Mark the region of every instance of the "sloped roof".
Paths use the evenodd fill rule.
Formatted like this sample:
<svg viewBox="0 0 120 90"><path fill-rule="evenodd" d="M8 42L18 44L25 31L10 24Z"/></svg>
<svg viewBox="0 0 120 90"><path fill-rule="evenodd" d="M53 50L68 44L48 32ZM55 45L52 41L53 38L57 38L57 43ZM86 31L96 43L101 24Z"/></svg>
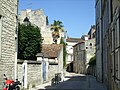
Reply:
<svg viewBox="0 0 120 90"><path fill-rule="evenodd" d="M62 44L43 44L42 47L42 52L44 55L48 55L50 59L51 58L56 58L58 55L60 51L63 46Z"/></svg>
<svg viewBox="0 0 120 90"><path fill-rule="evenodd" d="M80 38L68 38L67 37L66 42L81 42L84 41Z"/></svg>
<svg viewBox="0 0 120 90"><path fill-rule="evenodd" d="M74 47L78 45L79 44L85 43L84 39L82 42L79 42L72 47Z"/></svg>

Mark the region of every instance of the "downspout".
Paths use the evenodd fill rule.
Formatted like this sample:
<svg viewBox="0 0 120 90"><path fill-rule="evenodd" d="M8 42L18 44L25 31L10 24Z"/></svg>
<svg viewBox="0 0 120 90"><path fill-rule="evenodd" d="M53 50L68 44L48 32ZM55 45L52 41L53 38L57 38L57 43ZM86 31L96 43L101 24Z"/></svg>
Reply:
<svg viewBox="0 0 120 90"><path fill-rule="evenodd" d="M14 76L16 80L18 78L17 71L17 63L18 51L18 8L19 0L17 0L17 9L16 22L16 35L15 33L16 37L15 35L16 44L15 57L15 76Z"/></svg>

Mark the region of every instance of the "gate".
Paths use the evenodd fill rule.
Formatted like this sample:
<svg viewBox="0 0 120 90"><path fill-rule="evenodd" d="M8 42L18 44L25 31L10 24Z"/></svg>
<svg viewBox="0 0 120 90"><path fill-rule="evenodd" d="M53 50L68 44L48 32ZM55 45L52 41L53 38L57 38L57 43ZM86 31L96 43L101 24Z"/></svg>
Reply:
<svg viewBox="0 0 120 90"><path fill-rule="evenodd" d="M25 88L27 88L27 63L23 63L22 66L22 86Z"/></svg>
<svg viewBox="0 0 120 90"><path fill-rule="evenodd" d="M43 61L42 67L43 71L42 69L43 72L42 73L43 77L42 75L43 78L43 81L46 81L46 63L47 62Z"/></svg>

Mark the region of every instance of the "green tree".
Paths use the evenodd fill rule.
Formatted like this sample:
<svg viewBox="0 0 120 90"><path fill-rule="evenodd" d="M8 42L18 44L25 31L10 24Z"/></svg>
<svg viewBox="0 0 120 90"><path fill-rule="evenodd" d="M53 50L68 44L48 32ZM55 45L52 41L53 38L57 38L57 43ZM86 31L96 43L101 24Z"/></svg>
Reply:
<svg viewBox="0 0 120 90"><path fill-rule="evenodd" d="M64 69L66 65L66 57L67 53L66 48L67 43L65 42L63 37L62 36L60 43L61 44L63 44L63 65Z"/></svg>
<svg viewBox="0 0 120 90"><path fill-rule="evenodd" d="M42 45L42 40L39 28L36 26L32 26L31 24L27 25L27 26L23 24L19 24L18 33L18 58L21 59L32 60L36 60L36 54L40 52L41 52L42 47L41 43Z"/></svg>
<svg viewBox="0 0 120 90"><path fill-rule="evenodd" d="M91 58L88 64L91 66L97 65L96 64L96 57L95 56Z"/></svg>
<svg viewBox="0 0 120 90"><path fill-rule="evenodd" d="M57 40L60 36L60 31L63 31L63 26L61 21L57 20L57 22L55 19L53 24L51 24L51 30L53 31L52 34L53 40L55 43L56 44L57 44Z"/></svg>

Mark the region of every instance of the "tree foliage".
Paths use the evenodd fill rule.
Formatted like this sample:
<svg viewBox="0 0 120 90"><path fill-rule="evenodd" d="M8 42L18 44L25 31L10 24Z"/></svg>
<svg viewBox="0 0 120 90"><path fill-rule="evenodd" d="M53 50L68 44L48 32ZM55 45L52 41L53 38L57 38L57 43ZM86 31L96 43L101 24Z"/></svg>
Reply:
<svg viewBox="0 0 120 90"><path fill-rule="evenodd" d="M53 24L51 24L51 30L53 30L52 34L53 40L57 45L57 39L61 36L59 35L60 33L58 32L63 31L63 26L61 21L57 20L57 22L55 19Z"/></svg>
<svg viewBox="0 0 120 90"><path fill-rule="evenodd" d="M95 56L91 58L88 64L91 66L97 65L96 64L96 57Z"/></svg>
<svg viewBox="0 0 120 90"><path fill-rule="evenodd" d="M36 26L32 26L31 24L27 25L27 26L23 24L19 24L18 33L18 58L21 59L32 60L36 60L36 54L40 52L41 52L42 45L40 44L42 44L42 40L40 32L40 29Z"/></svg>
<svg viewBox="0 0 120 90"><path fill-rule="evenodd" d="M66 65L66 54L67 56L66 45L67 45L62 36L60 43L61 44L63 44L63 67L67 66Z"/></svg>

